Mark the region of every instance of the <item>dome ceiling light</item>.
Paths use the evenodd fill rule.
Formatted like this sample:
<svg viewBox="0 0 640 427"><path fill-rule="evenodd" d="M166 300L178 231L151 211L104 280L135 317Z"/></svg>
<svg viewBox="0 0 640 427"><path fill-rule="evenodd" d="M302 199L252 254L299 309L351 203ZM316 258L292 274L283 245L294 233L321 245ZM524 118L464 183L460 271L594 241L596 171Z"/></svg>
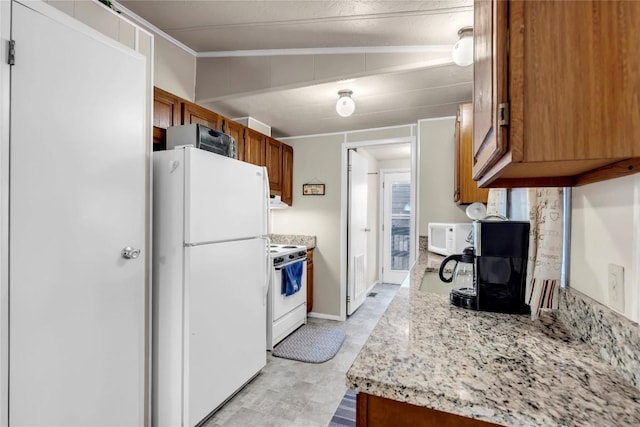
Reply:
<svg viewBox="0 0 640 427"><path fill-rule="evenodd" d="M452 56L454 63L460 66L470 66L473 62L473 27L468 26L460 29L458 32L459 39L454 46L452 52Z"/></svg>
<svg viewBox="0 0 640 427"><path fill-rule="evenodd" d="M336 105L336 110L338 114L342 117L348 117L352 115L355 110L355 103L351 97L353 93L351 90L341 90L338 92L339 98Z"/></svg>

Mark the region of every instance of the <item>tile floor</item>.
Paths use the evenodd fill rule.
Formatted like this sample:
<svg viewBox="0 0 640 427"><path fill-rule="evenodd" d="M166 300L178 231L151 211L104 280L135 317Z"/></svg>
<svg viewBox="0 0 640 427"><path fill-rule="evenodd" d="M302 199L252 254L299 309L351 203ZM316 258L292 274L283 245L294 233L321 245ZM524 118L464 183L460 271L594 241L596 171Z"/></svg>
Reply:
<svg viewBox="0 0 640 427"><path fill-rule="evenodd" d="M346 338L337 355L329 361L319 364L306 363L274 357L267 355L267 365L259 375L203 425L203 427L233 426L280 427L327 427L346 390L345 375L378 320L399 288L399 285L377 284L371 292L377 295L368 297L363 305L346 322L340 322L310 318L308 322L320 325L339 328L345 332Z"/></svg>

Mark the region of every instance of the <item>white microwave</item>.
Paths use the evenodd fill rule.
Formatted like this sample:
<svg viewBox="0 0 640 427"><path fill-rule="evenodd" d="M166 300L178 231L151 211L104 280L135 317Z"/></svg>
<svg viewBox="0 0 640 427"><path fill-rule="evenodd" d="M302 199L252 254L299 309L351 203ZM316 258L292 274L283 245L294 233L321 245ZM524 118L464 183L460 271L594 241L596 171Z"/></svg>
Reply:
<svg viewBox="0 0 640 427"><path fill-rule="evenodd" d="M463 249L473 244L470 241L472 227L472 223L428 223L428 250L432 252L447 256L449 255L462 253Z"/></svg>

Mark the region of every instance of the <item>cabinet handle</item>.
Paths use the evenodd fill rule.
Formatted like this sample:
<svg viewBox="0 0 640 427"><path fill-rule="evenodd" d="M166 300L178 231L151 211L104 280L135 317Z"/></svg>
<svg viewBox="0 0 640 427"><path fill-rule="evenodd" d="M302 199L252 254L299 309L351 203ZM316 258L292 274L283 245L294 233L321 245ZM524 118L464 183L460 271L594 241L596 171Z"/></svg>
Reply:
<svg viewBox="0 0 640 427"><path fill-rule="evenodd" d="M500 103L498 109L498 125L501 126L508 126L509 124L509 112L510 106L508 102L506 103Z"/></svg>

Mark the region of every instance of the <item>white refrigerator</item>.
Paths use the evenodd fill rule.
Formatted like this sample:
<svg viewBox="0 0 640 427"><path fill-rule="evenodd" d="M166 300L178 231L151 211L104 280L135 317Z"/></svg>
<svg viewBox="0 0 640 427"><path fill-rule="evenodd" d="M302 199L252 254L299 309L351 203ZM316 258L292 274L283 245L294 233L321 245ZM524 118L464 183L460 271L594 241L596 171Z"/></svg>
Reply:
<svg viewBox="0 0 640 427"><path fill-rule="evenodd" d="M269 272L268 207L269 194L267 173L265 168L190 147L153 153L153 343L152 424L156 426L193 426L203 420L257 374L266 364L266 300Z"/></svg>

